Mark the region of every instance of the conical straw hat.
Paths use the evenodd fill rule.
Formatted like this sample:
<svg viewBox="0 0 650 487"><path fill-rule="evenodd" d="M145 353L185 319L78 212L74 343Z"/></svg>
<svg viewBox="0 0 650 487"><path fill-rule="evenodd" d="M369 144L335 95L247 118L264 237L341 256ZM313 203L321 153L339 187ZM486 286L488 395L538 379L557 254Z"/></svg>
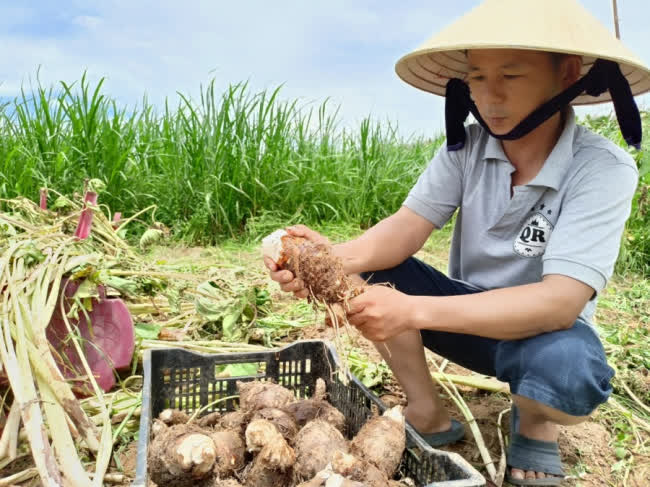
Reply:
<svg viewBox="0 0 650 487"><path fill-rule="evenodd" d="M598 57L617 62L628 81L633 94L638 95L650 90L650 71L643 62L582 6L575 0L486 0L481 4L428 40L414 51L401 58L396 65L396 72L404 81L422 90L444 96L447 82L450 78L464 79L468 69L465 51L469 49L496 49L500 48L536 50L581 55L583 59L582 75L586 74ZM601 96L593 97L583 93L572 102L577 105L592 104L611 101L609 91L605 91Z"/></svg>

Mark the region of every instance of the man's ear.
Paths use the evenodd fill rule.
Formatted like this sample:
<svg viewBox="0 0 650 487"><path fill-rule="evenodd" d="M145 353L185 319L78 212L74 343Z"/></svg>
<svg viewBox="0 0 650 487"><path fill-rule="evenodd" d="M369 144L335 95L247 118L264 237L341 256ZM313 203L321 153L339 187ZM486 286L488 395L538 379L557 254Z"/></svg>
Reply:
<svg viewBox="0 0 650 487"><path fill-rule="evenodd" d="M580 78L583 61L581 56L575 55L567 55L562 61L560 67L560 71L562 75L563 90L567 88L576 82Z"/></svg>

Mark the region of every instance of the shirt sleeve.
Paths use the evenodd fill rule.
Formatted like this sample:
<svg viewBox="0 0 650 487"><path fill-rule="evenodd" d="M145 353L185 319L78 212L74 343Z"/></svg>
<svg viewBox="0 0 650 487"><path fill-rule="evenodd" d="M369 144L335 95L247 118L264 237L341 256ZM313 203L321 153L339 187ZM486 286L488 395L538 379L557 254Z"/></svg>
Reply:
<svg viewBox="0 0 650 487"><path fill-rule="evenodd" d="M409 193L403 204L414 212L433 223L437 228L441 228L449 221L455 210L461 205L462 195L463 173L459 160L464 158L465 149L458 151L448 151L445 144L438 151Z"/></svg>
<svg viewBox="0 0 650 487"><path fill-rule="evenodd" d="M612 274L619 251L622 233L631 210L631 204L638 181L638 173L635 167L619 162L614 162L599 170L593 170L585 175L580 180L567 194L566 199L563 203L561 213L551 236L543 258L543 275L558 274L569 276L590 286L598 293L603 290Z"/></svg>

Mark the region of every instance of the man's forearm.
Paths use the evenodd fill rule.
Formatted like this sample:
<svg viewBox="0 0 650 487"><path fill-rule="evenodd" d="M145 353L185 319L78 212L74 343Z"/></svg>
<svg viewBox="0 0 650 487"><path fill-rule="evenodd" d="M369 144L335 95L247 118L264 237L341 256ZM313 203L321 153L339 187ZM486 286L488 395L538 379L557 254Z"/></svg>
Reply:
<svg viewBox="0 0 650 487"><path fill-rule="evenodd" d="M335 245L332 251L343 260L345 273L350 274L356 274L362 272L383 270L397 266L420 249L434 227L419 217L411 213L410 210L403 209L397 213L381 221L354 240Z"/></svg>
<svg viewBox="0 0 650 487"><path fill-rule="evenodd" d="M334 246L334 253L342 259L346 274L356 274L373 270L379 270L391 268L398 265L411 255L408 249L388 243L384 235L387 233L387 227L383 220L357 238Z"/></svg>
<svg viewBox="0 0 650 487"><path fill-rule="evenodd" d="M568 280L558 285L551 285L547 282L543 282L465 295L437 297L423 296L414 296L414 317L413 324L415 328L475 335L502 340L510 340L519 339L570 327L574 322L589 297L590 289L580 283L578 288Z"/></svg>

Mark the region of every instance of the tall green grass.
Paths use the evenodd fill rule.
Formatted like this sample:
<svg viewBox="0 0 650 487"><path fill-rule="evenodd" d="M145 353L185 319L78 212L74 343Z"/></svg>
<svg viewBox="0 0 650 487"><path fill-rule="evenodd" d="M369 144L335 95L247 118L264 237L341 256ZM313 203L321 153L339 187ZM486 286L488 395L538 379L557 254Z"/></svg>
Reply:
<svg viewBox="0 0 650 487"><path fill-rule="evenodd" d="M217 92L214 82L202 87L197 100L181 95L178 102L157 109L145 99L135 107L122 106L103 92L103 79L93 85L84 75L77 83L45 87L37 82L15 99L0 105L0 199L24 195L36 200L42 185L70 195L81 190L85 178L100 178L108 185L100 201L126 216L152 204L157 204L156 219L171 227L177 236L192 242L208 244L243 235L256 237L284 224L300 222L310 224L351 223L367 228L397 209L418 176L443 141L443 135L431 139L405 138L399 135L396 126L366 118L353 130L340 127L336 108L324 103L316 107L282 99L280 89L254 93L246 83L232 85L222 92ZM650 217L648 191L650 183L650 163L647 152L635 154L643 175L625 236L618 270L650 273ZM615 120L608 117L587 118L582 122L624 146ZM648 113L644 113L644 127L649 127Z"/></svg>
<svg viewBox="0 0 650 487"><path fill-rule="evenodd" d="M355 222L368 227L398 208L412 183L443 140L402 140L393 126L365 119L355 131L339 129L336 110L330 110L326 102L315 108L280 99L279 89L269 92L252 93L246 84L231 85L224 93L217 93L213 82L202 89L198 101L181 95L179 104L157 111L144 100L138 107L123 108L102 93L102 82L92 86L84 76L76 86L63 83L58 90L37 86L0 108L0 197L27 196L36 198L41 185L66 193L79 191L85 178L102 178L108 186L102 202L126 215L153 203L159 207L155 217L174 229L177 234L194 242L209 243L247 232L263 232L271 222Z"/></svg>

